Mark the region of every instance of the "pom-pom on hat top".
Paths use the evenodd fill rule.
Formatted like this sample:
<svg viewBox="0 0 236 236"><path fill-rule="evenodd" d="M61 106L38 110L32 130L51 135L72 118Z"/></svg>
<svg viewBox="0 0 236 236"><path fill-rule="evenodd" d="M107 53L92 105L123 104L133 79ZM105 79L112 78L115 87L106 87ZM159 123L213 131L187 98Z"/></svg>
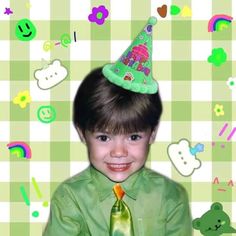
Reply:
<svg viewBox="0 0 236 236"><path fill-rule="evenodd" d="M152 74L152 26L156 24L157 20L155 17L150 17L145 27L134 40L130 46L126 50L118 60L113 64L107 64L104 66L102 71L105 77L111 82L128 90L139 93L148 94L155 94L158 90L158 85L157 81L153 79Z"/></svg>

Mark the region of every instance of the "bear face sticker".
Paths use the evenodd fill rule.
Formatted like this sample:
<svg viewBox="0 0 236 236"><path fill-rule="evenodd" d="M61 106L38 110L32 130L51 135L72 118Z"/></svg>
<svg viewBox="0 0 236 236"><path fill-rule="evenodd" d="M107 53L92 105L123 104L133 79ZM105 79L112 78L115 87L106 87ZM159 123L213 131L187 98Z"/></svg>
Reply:
<svg viewBox="0 0 236 236"><path fill-rule="evenodd" d="M217 236L222 234L231 233L236 233L236 230L232 227L230 225L230 219L228 215L223 211L223 207L221 203L217 202L216 202L211 205L211 206L210 210L205 213L200 217L202 218L197 218L192 221L193 228L197 230L200 230L201 234L205 236Z"/></svg>

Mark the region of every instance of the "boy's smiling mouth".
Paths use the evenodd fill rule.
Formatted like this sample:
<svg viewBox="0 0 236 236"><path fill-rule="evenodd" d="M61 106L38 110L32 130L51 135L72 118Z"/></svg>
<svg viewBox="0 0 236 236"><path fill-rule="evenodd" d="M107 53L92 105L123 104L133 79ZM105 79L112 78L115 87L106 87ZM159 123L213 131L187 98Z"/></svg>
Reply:
<svg viewBox="0 0 236 236"><path fill-rule="evenodd" d="M132 163L132 162L130 163L124 163L116 164L110 163L106 163L108 168L109 169L115 172L120 172L125 171L129 169Z"/></svg>

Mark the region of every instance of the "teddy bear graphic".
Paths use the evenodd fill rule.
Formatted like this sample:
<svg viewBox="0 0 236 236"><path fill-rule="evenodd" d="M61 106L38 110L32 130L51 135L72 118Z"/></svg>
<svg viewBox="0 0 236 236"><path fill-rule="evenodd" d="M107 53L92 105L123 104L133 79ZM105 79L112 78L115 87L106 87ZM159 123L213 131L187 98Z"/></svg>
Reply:
<svg viewBox="0 0 236 236"><path fill-rule="evenodd" d="M201 234L205 236L216 236L229 233L236 233L236 229L230 226L230 219L228 215L223 211L223 207L221 203L217 202L216 202L211 205L211 206L210 210L205 213L200 217L202 218L197 218L192 221L193 228L197 230L200 230Z"/></svg>

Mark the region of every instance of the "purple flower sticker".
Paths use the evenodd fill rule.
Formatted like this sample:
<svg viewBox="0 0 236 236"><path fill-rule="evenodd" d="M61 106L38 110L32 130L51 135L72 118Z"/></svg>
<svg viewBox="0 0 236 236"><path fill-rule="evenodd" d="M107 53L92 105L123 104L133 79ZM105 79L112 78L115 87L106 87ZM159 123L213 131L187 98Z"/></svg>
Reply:
<svg viewBox="0 0 236 236"><path fill-rule="evenodd" d="M108 17L109 13L107 9L106 9L104 5L100 5L99 7L93 7L92 9L92 13L88 16L88 20L91 22L94 22L99 25L102 25L107 17Z"/></svg>

